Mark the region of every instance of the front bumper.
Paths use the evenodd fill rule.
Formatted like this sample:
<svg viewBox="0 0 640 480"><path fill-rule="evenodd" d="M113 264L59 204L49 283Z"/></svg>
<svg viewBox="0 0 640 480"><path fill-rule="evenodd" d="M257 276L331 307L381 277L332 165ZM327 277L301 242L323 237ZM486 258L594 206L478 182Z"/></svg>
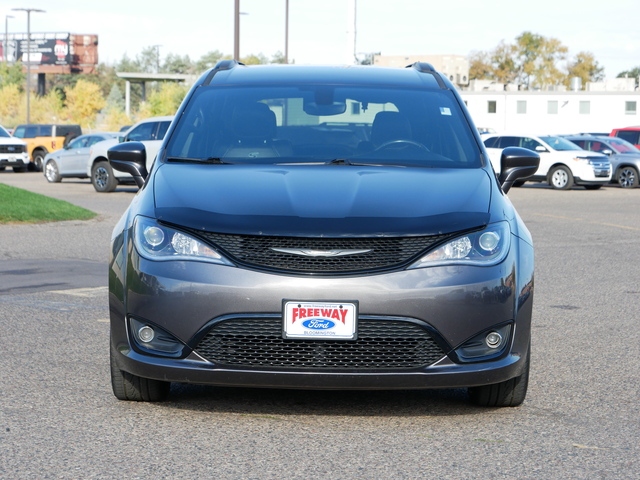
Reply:
<svg viewBox="0 0 640 480"><path fill-rule="evenodd" d="M468 387L498 383L522 374L530 342L533 271L533 252L529 245L513 237L511 250L505 261L493 267L456 266L427 268L356 277L321 277L287 276L196 262L153 262L140 257L131 246L125 260L123 251L111 261L110 286L111 341L115 360L120 369L141 377L167 381L229 386L317 389L387 389ZM358 301L359 317L398 318L413 320L427 325L444 347L442 357L429 364L409 368L353 369L275 368L217 364L192 351L207 328L221 318L236 315L263 317L281 315L283 298L304 301ZM170 358L146 354L135 347L127 326L128 316L144 319L165 330L189 347L185 358ZM455 349L482 331L503 322L513 322L512 334L503 355L488 361L469 364L456 361Z"/></svg>
<svg viewBox="0 0 640 480"><path fill-rule="evenodd" d="M26 167L30 164L30 159L27 153L7 154L0 154L0 167Z"/></svg>

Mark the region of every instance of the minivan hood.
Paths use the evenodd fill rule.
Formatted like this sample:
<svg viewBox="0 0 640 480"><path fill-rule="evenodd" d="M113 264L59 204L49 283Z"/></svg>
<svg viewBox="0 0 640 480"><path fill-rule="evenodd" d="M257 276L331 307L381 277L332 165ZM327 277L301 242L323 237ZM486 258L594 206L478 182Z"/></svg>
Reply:
<svg viewBox="0 0 640 480"><path fill-rule="evenodd" d="M224 165L162 164L155 170L153 180L156 219L169 223L211 232L260 235L313 236L317 237L425 235L454 232L483 226L488 223L491 192L491 180L487 171L480 169L449 169L338 165Z"/></svg>

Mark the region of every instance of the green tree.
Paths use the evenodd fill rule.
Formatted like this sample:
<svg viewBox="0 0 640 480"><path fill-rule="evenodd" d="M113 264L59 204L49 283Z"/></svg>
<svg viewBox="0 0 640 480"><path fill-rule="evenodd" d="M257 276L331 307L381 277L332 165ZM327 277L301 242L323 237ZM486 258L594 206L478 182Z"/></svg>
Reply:
<svg viewBox="0 0 640 480"><path fill-rule="evenodd" d="M246 65L254 65L265 64L269 63L269 61L265 55L261 53L257 54L251 54L240 59L240 62Z"/></svg>
<svg viewBox="0 0 640 480"><path fill-rule="evenodd" d="M284 53L280 51L277 51L274 55L273 54L269 63L274 64L284 64L286 63Z"/></svg>
<svg viewBox="0 0 640 480"><path fill-rule="evenodd" d="M591 52L580 52L568 64L568 73L565 84L568 88L570 85L570 79L574 77L581 78L583 87L584 88L588 82L597 82L604 79L604 68L600 66Z"/></svg>
<svg viewBox="0 0 640 480"><path fill-rule="evenodd" d="M218 50L214 50L209 52L201 57L196 63L195 68L197 73L199 74L215 66L225 55Z"/></svg>
<svg viewBox="0 0 640 480"><path fill-rule="evenodd" d="M0 63L0 89L6 86L11 85L18 85L20 89L25 84L26 80L26 75L23 71L22 64L19 60L12 65L10 65L5 62Z"/></svg>
<svg viewBox="0 0 640 480"><path fill-rule="evenodd" d="M106 100L106 106L107 110L115 109L114 110L124 111L125 107L125 100L123 95L117 83L113 83L112 87Z"/></svg>
<svg viewBox="0 0 640 480"><path fill-rule="evenodd" d="M635 78L636 82L636 89L639 85L640 75L640 66L635 67L635 68L621 72L617 75L617 78Z"/></svg>
<svg viewBox="0 0 640 480"><path fill-rule="evenodd" d="M188 55L183 56L172 54L168 54L165 58L164 62L162 66L161 71L167 73L171 73L186 74L194 72L195 68L193 63L190 59Z"/></svg>

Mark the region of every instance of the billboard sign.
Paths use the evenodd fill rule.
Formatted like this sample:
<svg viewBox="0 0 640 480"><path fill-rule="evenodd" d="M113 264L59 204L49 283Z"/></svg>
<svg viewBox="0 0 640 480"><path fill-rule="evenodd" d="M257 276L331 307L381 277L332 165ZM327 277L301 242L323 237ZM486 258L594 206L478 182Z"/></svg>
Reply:
<svg viewBox="0 0 640 480"><path fill-rule="evenodd" d="M70 43L70 33L31 33L31 42L27 42L27 34L9 34L7 44L3 46L1 58L4 61L12 62L20 60L24 63L28 62L32 65L38 65L65 66L71 64Z"/></svg>

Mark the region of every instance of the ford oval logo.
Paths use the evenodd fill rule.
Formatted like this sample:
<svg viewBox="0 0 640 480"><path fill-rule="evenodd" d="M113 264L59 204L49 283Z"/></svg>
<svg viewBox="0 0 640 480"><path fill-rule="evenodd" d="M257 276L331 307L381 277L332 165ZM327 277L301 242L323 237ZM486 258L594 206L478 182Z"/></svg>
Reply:
<svg viewBox="0 0 640 480"><path fill-rule="evenodd" d="M325 330L333 328L336 325L333 321L325 319L309 319L302 322L302 323L306 328L318 330Z"/></svg>

